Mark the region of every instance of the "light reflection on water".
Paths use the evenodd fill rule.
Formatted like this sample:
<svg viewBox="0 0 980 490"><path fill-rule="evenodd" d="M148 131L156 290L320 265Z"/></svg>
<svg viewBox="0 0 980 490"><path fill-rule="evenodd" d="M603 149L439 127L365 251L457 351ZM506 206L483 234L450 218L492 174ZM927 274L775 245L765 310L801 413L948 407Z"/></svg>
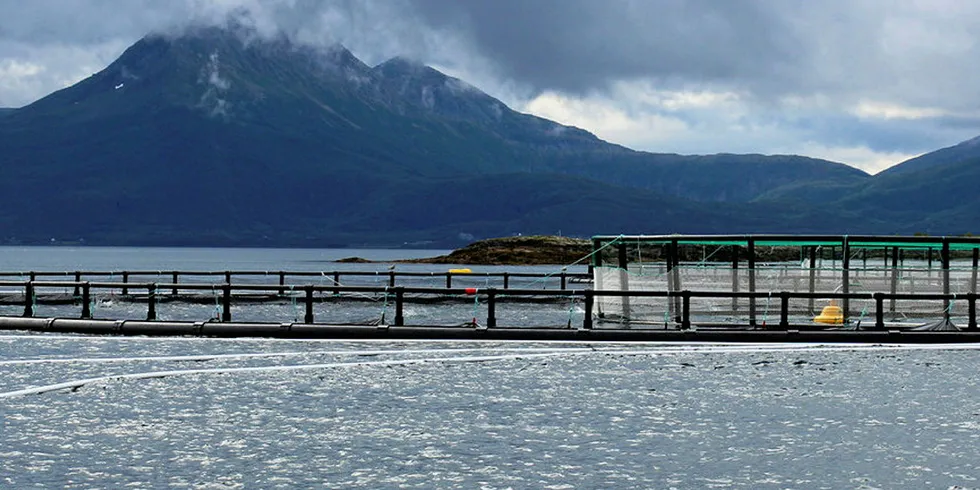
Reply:
<svg viewBox="0 0 980 490"><path fill-rule="evenodd" d="M77 360L69 363L0 364L0 388L3 392L79 379L147 372L225 369L223 374L205 372L145 379L102 379L79 388L0 399L3 423L0 475L10 487L81 486L284 488L320 486L335 488L453 487L472 488L931 488L976 487L980 409L973 347L905 349L865 347L849 350L810 346L751 346L720 348L647 345L621 346L548 343L262 341L255 339L165 339L24 335L0 337L0 360L55 358ZM237 368L333 364L308 370L236 372ZM272 353L280 356L162 359L158 357ZM85 358L116 358L116 362L89 362ZM431 361L414 364L394 363L414 359Z"/></svg>

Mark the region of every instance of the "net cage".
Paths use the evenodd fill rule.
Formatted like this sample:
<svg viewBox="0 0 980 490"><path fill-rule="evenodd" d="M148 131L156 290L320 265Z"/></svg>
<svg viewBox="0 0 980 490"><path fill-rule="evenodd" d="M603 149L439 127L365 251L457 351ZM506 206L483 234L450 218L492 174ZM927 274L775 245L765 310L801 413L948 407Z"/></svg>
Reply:
<svg viewBox="0 0 980 490"><path fill-rule="evenodd" d="M778 323L781 315L781 293L810 293L789 298L787 312L789 324L852 328L875 323L877 302L870 293L883 293L882 315L887 323L914 326L936 321L939 329L968 322L970 306L964 295L976 292L980 239L969 237L831 236L683 236L621 236L593 236L592 271L595 291L663 292L691 291L687 319L694 325L735 325L764 326ZM600 322L659 325L667 329L681 325L682 301L681 296L615 296L596 294L595 311ZM862 298L831 297L839 293L865 293ZM943 298L908 298L901 295L930 295L949 295ZM753 299L737 293L757 293Z"/></svg>

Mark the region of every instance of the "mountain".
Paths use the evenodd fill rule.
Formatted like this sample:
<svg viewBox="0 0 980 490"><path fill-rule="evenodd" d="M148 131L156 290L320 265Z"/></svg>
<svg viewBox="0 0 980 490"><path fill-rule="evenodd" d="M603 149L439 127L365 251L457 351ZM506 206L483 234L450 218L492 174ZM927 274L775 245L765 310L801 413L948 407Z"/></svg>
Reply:
<svg viewBox="0 0 980 490"><path fill-rule="evenodd" d="M728 155L686 156L639 152L603 141L588 132L515 111L467 83L401 57L370 68L342 46L315 48L296 45L285 39L261 39L242 29L198 28L176 37L148 36L135 43L103 71L0 118L0 165L6 178L0 182L0 239L9 243L85 239L88 243L317 246L355 244L388 245L410 240L452 245L463 238L515 233L622 233L784 231L786 215L797 221L801 229L826 232L857 226L823 219L815 206L762 199L778 189L822 185L863 185L869 175L841 164L793 156Z"/></svg>
<svg viewBox="0 0 980 490"><path fill-rule="evenodd" d="M882 171L879 175L883 176L906 175L964 161L970 159L980 157L980 136L979 136L950 147L940 149L908 160Z"/></svg>

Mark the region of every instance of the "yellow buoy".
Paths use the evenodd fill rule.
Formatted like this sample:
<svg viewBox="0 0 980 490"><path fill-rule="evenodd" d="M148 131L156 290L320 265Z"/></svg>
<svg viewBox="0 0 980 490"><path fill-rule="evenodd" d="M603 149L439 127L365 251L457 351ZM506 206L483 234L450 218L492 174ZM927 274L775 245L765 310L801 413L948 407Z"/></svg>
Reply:
<svg viewBox="0 0 980 490"><path fill-rule="evenodd" d="M471 269L467 268L461 268L457 269L449 269L448 272L454 274L467 274L472 273Z"/></svg>
<svg viewBox="0 0 980 490"><path fill-rule="evenodd" d="M843 310L837 305L835 300L831 300L829 304L823 308L821 313L812 320L817 323L840 325L844 323Z"/></svg>

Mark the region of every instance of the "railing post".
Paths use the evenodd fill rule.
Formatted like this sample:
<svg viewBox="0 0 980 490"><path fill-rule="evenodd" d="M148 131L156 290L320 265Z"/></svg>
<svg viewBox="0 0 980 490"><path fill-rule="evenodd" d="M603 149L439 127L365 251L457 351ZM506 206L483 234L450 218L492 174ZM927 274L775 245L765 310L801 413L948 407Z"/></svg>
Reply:
<svg viewBox="0 0 980 490"><path fill-rule="evenodd" d="M226 322L231 321L231 283L226 283L222 285L223 293L223 308L221 321Z"/></svg>
<svg viewBox="0 0 980 490"><path fill-rule="evenodd" d="M976 311L976 304L977 294L972 292L967 294L968 306L969 310L968 313L968 330L977 330Z"/></svg>
<svg viewBox="0 0 980 490"><path fill-rule="evenodd" d="M285 294L285 272L283 271L279 271L278 276L279 274L279 285L280 287L278 293L281 296Z"/></svg>
<svg viewBox="0 0 980 490"><path fill-rule="evenodd" d="M691 328L690 315L690 302L691 294L689 290L685 290L681 292L682 303L681 310L681 327L684 331Z"/></svg>
<svg viewBox="0 0 980 490"><path fill-rule="evenodd" d="M944 295L950 295L950 246L948 237L943 237L942 241L941 256L942 278L942 290ZM946 297L943 301L944 317L945 321L949 321L951 314L951 301Z"/></svg>
<svg viewBox="0 0 980 490"><path fill-rule="evenodd" d="M313 307L314 287L311 283L311 285L305 285L305 310L304 323L311 324L315 322Z"/></svg>
<svg viewBox="0 0 980 490"><path fill-rule="evenodd" d="M388 285L391 289L395 287L395 271L390 269L389 274L389 278Z"/></svg>
<svg viewBox="0 0 980 490"><path fill-rule="evenodd" d="M75 283L76 283L74 287L73 296L77 298L80 294L80 288L78 283L82 282L81 281L81 272L79 271L75 271L74 278Z"/></svg>
<svg viewBox="0 0 980 490"><path fill-rule="evenodd" d="M147 297L148 301L147 320L150 321L156 320L157 316L156 311L156 284L154 283L148 286L148 295Z"/></svg>
<svg viewBox="0 0 980 490"><path fill-rule="evenodd" d="M504 271L503 276L503 287L505 290L509 288L509 273Z"/></svg>
<svg viewBox="0 0 980 490"><path fill-rule="evenodd" d="M232 275L230 271L225 271L224 275L226 284L230 284L232 282L231 277Z"/></svg>
<svg viewBox="0 0 980 490"><path fill-rule="evenodd" d="M90 300L90 285L87 281L82 284L82 306L81 319L92 319Z"/></svg>
<svg viewBox="0 0 980 490"><path fill-rule="evenodd" d="M404 300L404 288L400 287L395 288L395 311L394 326L403 326L404 324L403 306Z"/></svg>
<svg viewBox="0 0 980 490"><path fill-rule="evenodd" d="M756 266L755 243L754 239L750 237L746 241L747 245L748 265L748 278L749 292L754 294L756 291ZM756 298L754 295L749 298L749 325L754 328L757 325L756 310Z"/></svg>
<svg viewBox="0 0 980 490"><path fill-rule="evenodd" d="M339 272L335 271L333 273L333 281L335 286L339 287L340 283L339 278ZM340 290L337 288L335 288L333 293L336 297L340 294Z"/></svg>
<svg viewBox="0 0 980 490"><path fill-rule="evenodd" d="M496 316L495 309L496 299L495 301L496 294L496 290L493 288L489 288L487 291L487 320L486 325L489 329L497 326Z"/></svg>
<svg viewBox="0 0 980 490"><path fill-rule="evenodd" d="M122 274L122 282L127 285L129 277L129 272L127 271L123 271ZM127 295L128 293L128 287L124 286L123 286L121 294L123 295Z"/></svg>
<svg viewBox="0 0 980 490"><path fill-rule="evenodd" d="M171 293L173 297L178 295L178 289L176 286L178 283L179 278L179 274L177 271L173 271L172 274L172 282L175 286L173 288Z"/></svg>
<svg viewBox="0 0 980 490"><path fill-rule="evenodd" d="M567 272L563 271L560 274L560 289L565 291L567 283L566 273Z"/></svg>
<svg viewBox="0 0 980 490"><path fill-rule="evenodd" d="M815 286L817 265L816 246L809 246L809 268L810 266L809 275L808 290L811 294L815 292ZM808 310L810 314L816 314L814 304L816 299L811 296L808 300Z"/></svg>
<svg viewBox="0 0 980 490"><path fill-rule="evenodd" d="M879 330L884 330L884 295L879 292L875 292L873 296L875 303L875 328Z"/></svg>
<svg viewBox="0 0 980 490"><path fill-rule="evenodd" d="M452 287L452 273L447 271L446 276L446 289L451 289Z"/></svg>
<svg viewBox="0 0 980 490"><path fill-rule="evenodd" d="M584 293L585 309L583 321L583 328L589 330L593 328L593 322L592 315L593 317L594 294L593 290L585 290Z"/></svg>
<svg viewBox="0 0 980 490"><path fill-rule="evenodd" d="M790 299L789 292L783 290L780 294L780 320L779 324L780 328L787 329L789 328L788 314L789 308L789 301Z"/></svg>
<svg viewBox="0 0 980 490"><path fill-rule="evenodd" d="M34 287L33 282L25 282L25 295L23 317L33 317L34 313Z"/></svg>

